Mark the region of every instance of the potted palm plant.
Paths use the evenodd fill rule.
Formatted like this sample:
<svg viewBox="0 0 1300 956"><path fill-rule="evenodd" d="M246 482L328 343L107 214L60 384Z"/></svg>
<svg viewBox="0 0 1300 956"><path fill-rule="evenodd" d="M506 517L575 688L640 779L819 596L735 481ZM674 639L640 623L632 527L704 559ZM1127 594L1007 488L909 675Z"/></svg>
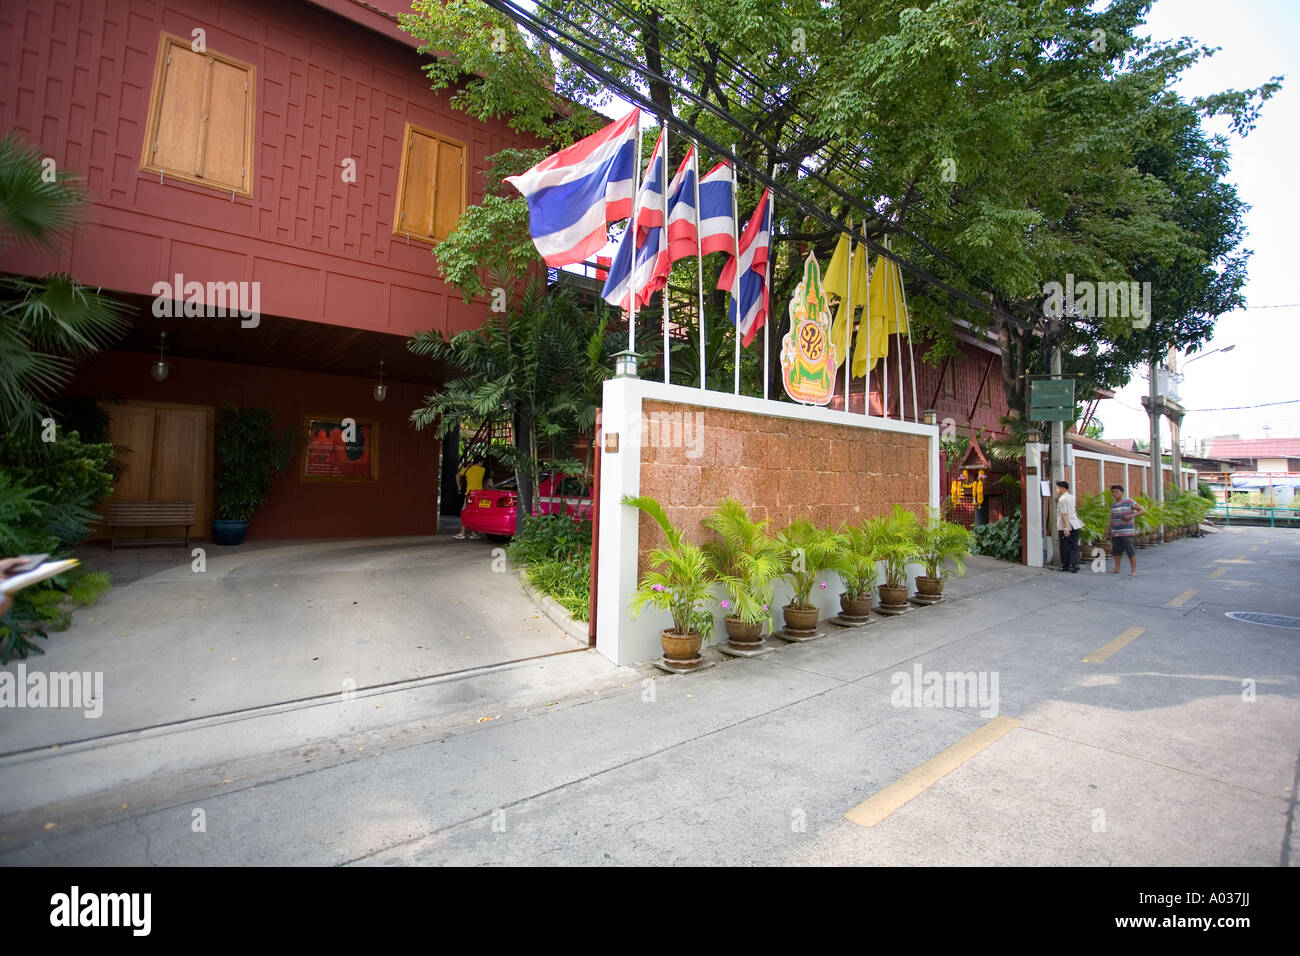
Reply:
<svg viewBox="0 0 1300 956"><path fill-rule="evenodd" d="M767 521L752 522L743 504L729 497L717 506L713 514L703 520L704 526L718 533L720 540L704 543L703 549L709 570L715 579L722 584L727 596L721 603L725 612L724 623L730 644L741 650L752 650L762 645L763 625L771 626L774 581L781 575L783 567L781 546L767 534Z"/></svg>
<svg viewBox="0 0 1300 956"><path fill-rule="evenodd" d="M667 547L653 549L647 557L652 570L647 572L632 598L630 609L635 618L648 606L671 613L672 627L661 631L661 641L666 665L683 670L699 666L701 646L712 634L713 615L709 607L713 579L703 549L684 540L681 530L672 525L662 507L654 498L647 496L624 496L623 504L636 507L652 517L663 530L667 540Z"/></svg>
<svg viewBox="0 0 1300 956"><path fill-rule="evenodd" d="M1080 538L1088 548L1099 546L1105 549L1108 543L1110 510L1104 495L1099 493L1082 500L1077 507L1078 516L1084 524Z"/></svg>
<svg viewBox="0 0 1300 956"><path fill-rule="evenodd" d="M874 589L878 578L877 555L874 549L874 543L864 524L843 527L840 532L840 544L835 553L832 568L839 573L845 589L840 596L841 609L846 618L869 618L874 600Z"/></svg>
<svg viewBox="0 0 1300 956"><path fill-rule="evenodd" d="M907 565L916 559L917 547L917 535L920 528L916 515L896 504L890 514L872 519L865 526L875 552L884 563L885 581L879 587L880 606L888 610L901 610L907 608Z"/></svg>
<svg viewBox="0 0 1300 956"><path fill-rule="evenodd" d="M1150 544L1152 526L1151 511L1152 501L1144 495L1134 495L1133 499L1135 503L1145 510L1142 514L1135 516L1134 523L1134 544L1138 547L1145 547Z"/></svg>
<svg viewBox="0 0 1300 956"><path fill-rule="evenodd" d="M820 617L819 609L811 600L812 589L818 585L817 578L820 573L833 567L836 552L841 543L838 535L830 530L819 528L806 519L796 519L778 535L777 540L782 551L783 575L791 586L794 593L790 602L782 608L787 629L798 631L809 631L815 628Z"/></svg>
<svg viewBox="0 0 1300 956"><path fill-rule="evenodd" d="M272 413L265 409L240 409L228 403L217 414L215 441L220 464L216 477L216 517L212 520L213 542L224 545L237 545L242 543L252 516L269 496L273 476L285 471L303 437L299 430L287 429L278 435L274 435Z"/></svg>
<svg viewBox="0 0 1300 956"><path fill-rule="evenodd" d="M915 560L925 565L925 574L916 578L917 597L923 600L936 601L942 597L943 585L954 569L959 574L965 574L964 558L970 555L973 539L972 533L962 526L945 520L937 511L931 511L927 525L917 528Z"/></svg>

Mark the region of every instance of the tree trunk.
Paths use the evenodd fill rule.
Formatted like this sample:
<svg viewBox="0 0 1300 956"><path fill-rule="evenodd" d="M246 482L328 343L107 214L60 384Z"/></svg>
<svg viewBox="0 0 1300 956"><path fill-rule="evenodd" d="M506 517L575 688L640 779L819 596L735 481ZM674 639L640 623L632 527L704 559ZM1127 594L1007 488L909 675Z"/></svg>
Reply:
<svg viewBox="0 0 1300 956"><path fill-rule="evenodd" d="M517 409L512 416L513 437L515 446L518 453L515 470L519 501L516 514L520 518L533 515L534 493L534 479L527 464L533 460L533 450L531 446L532 424L526 412ZM523 521L517 519L517 530Z"/></svg>

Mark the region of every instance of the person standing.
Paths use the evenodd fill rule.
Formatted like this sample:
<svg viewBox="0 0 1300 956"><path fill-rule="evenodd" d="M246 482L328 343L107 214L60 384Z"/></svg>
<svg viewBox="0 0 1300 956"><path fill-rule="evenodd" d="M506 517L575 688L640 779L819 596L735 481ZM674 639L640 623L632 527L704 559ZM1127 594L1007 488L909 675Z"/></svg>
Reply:
<svg viewBox="0 0 1300 956"><path fill-rule="evenodd" d="M483 463L484 459L480 457L473 458L461 469L456 474L457 483L462 493L462 500L467 499L469 492L482 490L486 471ZM461 527L459 533L453 537L458 540L463 540L467 538L463 517L463 507L462 505ZM471 531L468 536L471 540L479 538L479 534Z"/></svg>
<svg viewBox="0 0 1300 956"><path fill-rule="evenodd" d="M1058 531L1060 562L1060 571L1078 573L1080 566L1079 535L1084 523L1078 518L1074 497L1070 491L1068 482L1061 480L1056 483L1058 491Z"/></svg>
<svg viewBox="0 0 1300 956"><path fill-rule="evenodd" d="M1110 521L1110 533L1115 561L1115 566L1110 573L1119 573L1122 557L1126 553L1130 558L1131 576L1137 576L1134 542L1134 524L1136 516L1146 513L1144 508L1125 496L1123 486L1117 484L1111 486L1112 503Z"/></svg>

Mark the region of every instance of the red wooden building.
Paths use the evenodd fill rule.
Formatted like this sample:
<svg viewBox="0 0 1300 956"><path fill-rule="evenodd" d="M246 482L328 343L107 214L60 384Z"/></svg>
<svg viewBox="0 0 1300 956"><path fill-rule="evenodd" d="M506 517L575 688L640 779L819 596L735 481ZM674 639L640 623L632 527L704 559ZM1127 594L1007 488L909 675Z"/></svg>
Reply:
<svg viewBox="0 0 1300 956"><path fill-rule="evenodd" d="M57 253L10 254L0 268L27 275L61 269L130 303L135 323L127 338L80 370L68 394L110 399L114 438L131 448L119 498L195 498L202 519L211 516L213 410L224 403L272 409L279 426L306 426L309 419L370 423L371 472L330 478L310 473L305 454L276 484L249 531L252 538L410 534L436 531L440 444L432 432L415 432L406 417L445 372L407 352L405 338L419 329L456 331L480 325L489 316L487 300L467 304L440 279L430 240L446 235L466 205L481 200L487 158L504 147L531 145L500 122L481 123L449 107L449 94L430 91L414 41L397 26L403 0L12 0L0 8L0 134L18 129L61 169L80 173L91 197L87 221ZM170 374L160 383L149 375L164 332ZM390 393L382 404L371 395L382 360Z"/></svg>

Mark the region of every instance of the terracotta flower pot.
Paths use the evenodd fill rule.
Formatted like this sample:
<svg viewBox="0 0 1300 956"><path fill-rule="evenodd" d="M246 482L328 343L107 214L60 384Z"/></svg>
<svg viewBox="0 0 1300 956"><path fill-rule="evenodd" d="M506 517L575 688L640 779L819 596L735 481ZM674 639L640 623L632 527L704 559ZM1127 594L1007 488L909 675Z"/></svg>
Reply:
<svg viewBox="0 0 1300 956"><path fill-rule="evenodd" d="M803 631L815 629L821 614L816 607L804 608L797 608L791 605L785 605L782 610L786 626L790 629Z"/></svg>
<svg viewBox="0 0 1300 956"><path fill-rule="evenodd" d="M917 576L916 581L917 593L922 596L929 597L942 597L944 581L940 578L932 578L925 576Z"/></svg>
<svg viewBox="0 0 1300 956"><path fill-rule="evenodd" d="M761 633L762 629L762 622L746 623L734 618L729 617L724 619L724 625L730 643L738 645L757 645L762 643Z"/></svg>
<svg viewBox="0 0 1300 956"><path fill-rule="evenodd" d="M881 606L892 608L897 608L907 606L907 587L892 587L885 585L880 585L878 589L879 593Z"/></svg>
<svg viewBox="0 0 1300 956"><path fill-rule="evenodd" d="M685 662L695 660L699 655L703 640L702 635L698 633L678 634L669 630L662 630L661 635L661 644L664 652L664 656L667 660Z"/></svg>
<svg viewBox="0 0 1300 956"><path fill-rule="evenodd" d="M865 596L857 599L851 599L847 596L847 592L842 592L840 596L840 603L844 615L850 617L865 617L870 615L873 601L869 590Z"/></svg>

